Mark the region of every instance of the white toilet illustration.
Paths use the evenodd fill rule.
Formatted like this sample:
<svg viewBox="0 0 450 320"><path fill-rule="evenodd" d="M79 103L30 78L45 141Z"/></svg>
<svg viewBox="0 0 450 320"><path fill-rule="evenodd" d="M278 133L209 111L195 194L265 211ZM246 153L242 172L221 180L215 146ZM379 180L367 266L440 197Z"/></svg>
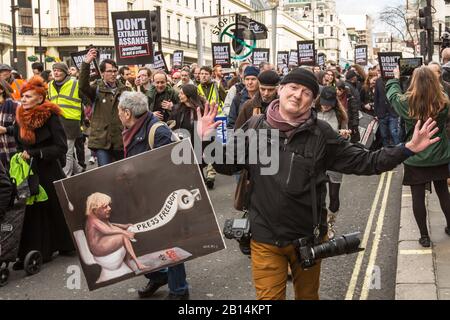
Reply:
<svg viewBox="0 0 450 320"><path fill-rule="evenodd" d="M116 251L106 256L101 257L97 257L93 256L89 248L85 234L83 230L79 230L74 232L74 236L78 247L81 258L86 265L92 265L96 264L101 266L102 270L100 275L96 282L96 283L100 283L114 279L125 275L134 272L130 267L125 264L124 259L127 253L125 247L123 246Z"/></svg>

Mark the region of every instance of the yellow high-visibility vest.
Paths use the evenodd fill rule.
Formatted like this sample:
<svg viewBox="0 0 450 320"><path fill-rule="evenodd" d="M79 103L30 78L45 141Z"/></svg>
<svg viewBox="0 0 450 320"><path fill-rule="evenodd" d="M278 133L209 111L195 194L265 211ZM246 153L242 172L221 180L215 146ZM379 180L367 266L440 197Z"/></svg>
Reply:
<svg viewBox="0 0 450 320"><path fill-rule="evenodd" d="M79 95L79 88L78 81L74 79L70 79L61 88L59 94L54 86L54 81L50 81L48 92L49 100L56 104L60 107L62 111L62 115L65 119L72 120L81 120L82 110L82 102Z"/></svg>
<svg viewBox="0 0 450 320"><path fill-rule="evenodd" d="M205 94L201 84L198 85L198 94L203 97L210 103L215 102L218 106L218 115L222 115L223 113L223 101L220 100L219 91L218 87L217 87L216 83L213 82L210 89L208 96Z"/></svg>

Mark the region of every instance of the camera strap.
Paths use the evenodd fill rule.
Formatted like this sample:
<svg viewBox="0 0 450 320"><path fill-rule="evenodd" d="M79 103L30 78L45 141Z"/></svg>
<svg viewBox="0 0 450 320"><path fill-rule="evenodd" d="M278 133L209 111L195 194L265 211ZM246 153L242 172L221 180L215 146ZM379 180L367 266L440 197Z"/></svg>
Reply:
<svg viewBox="0 0 450 320"><path fill-rule="evenodd" d="M316 167L315 169L319 142L318 144L318 139L320 135L320 129L316 128L312 131L313 136L308 139L307 148L306 152L309 152L308 148L312 148L312 165L310 171L310 181L311 197L313 216L313 225L314 243L316 244L320 243L320 216L318 211L317 196L317 188L316 184L317 180Z"/></svg>
<svg viewBox="0 0 450 320"><path fill-rule="evenodd" d="M249 208L250 204L251 194L253 190L253 184L252 184L249 171L247 171L247 176L249 183L246 190L244 200L243 210L245 214L243 215L248 215ZM260 126L264 119L264 114L259 114L261 115L252 116L248 121L248 129L252 129L257 130ZM246 170L248 169L244 169L242 170Z"/></svg>

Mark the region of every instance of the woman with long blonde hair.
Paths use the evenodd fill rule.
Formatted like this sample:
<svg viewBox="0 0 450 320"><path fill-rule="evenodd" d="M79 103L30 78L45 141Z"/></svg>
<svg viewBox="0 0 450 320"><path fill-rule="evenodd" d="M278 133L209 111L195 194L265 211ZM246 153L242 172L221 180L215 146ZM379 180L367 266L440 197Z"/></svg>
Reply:
<svg viewBox="0 0 450 320"><path fill-rule="evenodd" d="M444 93L443 88L438 78L429 68L422 66L414 71L409 88L406 93L402 95L399 79L400 74L398 68L394 72L396 79L389 80L386 85L388 99L395 110L405 121L407 134L407 141L411 140L415 126L418 122L423 123L430 118L437 122L438 131L434 133L432 137L441 139L429 148L404 161L404 174L403 185L409 185L411 189L414 215L421 234L419 242L423 247L430 247L430 240L427 227L425 200L425 187L427 183L433 182L442 209L448 226L444 229L446 234L450 236L450 197L447 185L447 179L449 175L450 150L445 128L450 102L448 96Z"/></svg>

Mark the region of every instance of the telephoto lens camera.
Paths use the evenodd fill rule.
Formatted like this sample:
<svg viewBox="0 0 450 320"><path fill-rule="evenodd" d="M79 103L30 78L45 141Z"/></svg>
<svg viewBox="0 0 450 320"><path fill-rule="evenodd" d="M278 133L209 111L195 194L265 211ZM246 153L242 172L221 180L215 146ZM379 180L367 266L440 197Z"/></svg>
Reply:
<svg viewBox="0 0 450 320"><path fill-rule="evenodd" d="M311 237L298 239L294 241L294 245L296 248L298 258L303 269L307 269L313 267L318 259L322 259L345 254L350 254L362 251L365 249L359 247L361 240L360 242L359 236L360 232L353 233L339 236L331 240L318 245L313 245L313 241Z"/></svg>
<svg viewBox="0 0 450 320"><path fill-rule="evenodd" d="M250 255L251 252L250 247L251 234L250 229L250 222L248 218L243 218L239 219L227 219L224 226L223 233L227 239L234 239L238 241L241 252L246 255Z"/></svg>

